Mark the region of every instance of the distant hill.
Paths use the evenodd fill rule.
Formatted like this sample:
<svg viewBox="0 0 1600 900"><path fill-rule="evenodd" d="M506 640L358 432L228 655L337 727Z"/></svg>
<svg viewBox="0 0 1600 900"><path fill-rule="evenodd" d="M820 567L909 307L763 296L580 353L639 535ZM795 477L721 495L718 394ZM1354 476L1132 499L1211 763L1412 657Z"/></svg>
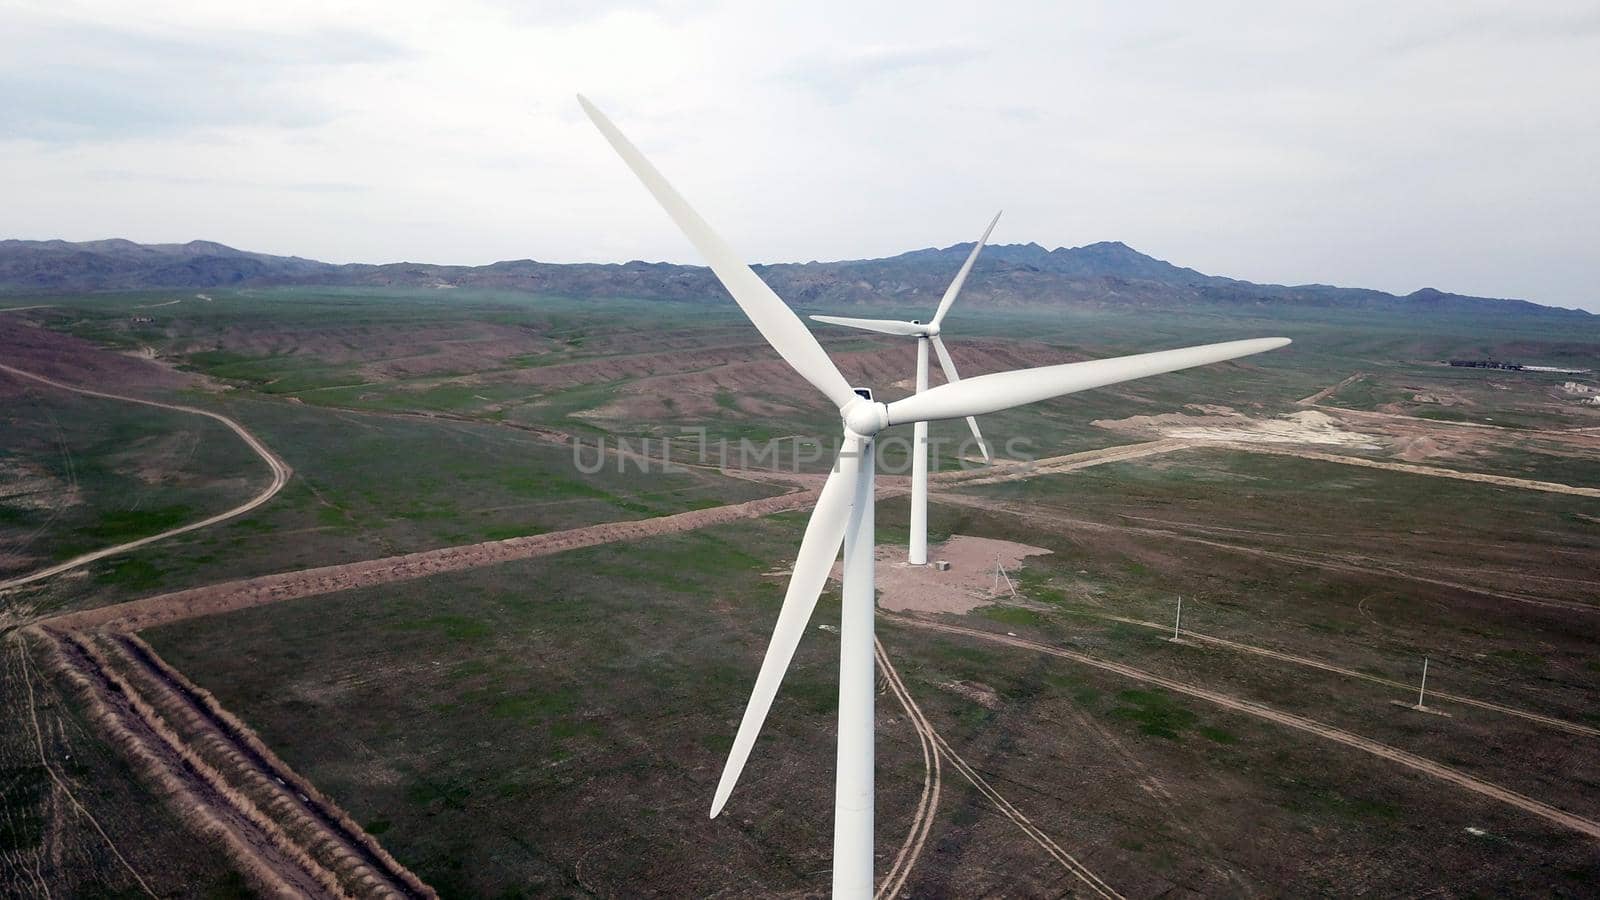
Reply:
<svg viewBox="0 0 1600 900"><path fill-rule="evenodd" d="M337 265L300 258L251 253L209 241L152 245L116 239L88 242L0 240L0 293L53 293L297 285L496 288L574 297L626 297L642 299L712 300L725 294L705 267L634 261L620 264L553 264L520 259L473 267L410 263ZM1166 308L1199 305L1286 305L1341 308L1589 317L1590 313L1544 306L1523 300L1479 298L1424 289L1402 297L1374 290L1316 285L1267 285L1209 275L1143 254L1120 242L1102 242L1080 247L1048 250L1037 244L994 245L984 251L965 293L972 304ZM801 306L924 304L932 308L973 244L965 243L943 248L927 248L880 259L756 266L784 299Z"/></svg>
<svg viewBox="0 0 1600 900"><path fill-rule="evenodd" d="M339 267L296 257L284 257L240 251L217 243L197 240L184 244L140 244L120 239L84 242L0 240L0 291L8 293L33 292L86 292L156 288L199 288L246 284L282 283L296 279L335 273Z"/></svg>

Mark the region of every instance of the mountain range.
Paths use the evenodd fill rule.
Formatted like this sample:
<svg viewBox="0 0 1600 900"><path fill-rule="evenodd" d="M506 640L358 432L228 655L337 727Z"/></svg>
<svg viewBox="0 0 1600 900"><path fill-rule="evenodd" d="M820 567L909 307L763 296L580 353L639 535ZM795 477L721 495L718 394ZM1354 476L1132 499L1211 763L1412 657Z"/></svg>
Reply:
<svg viewBox="0 0 1600 900"><path fill-rule="evenodd" d="M114 239L88 242L0 240L0 293L25 294L304 285L506 289L578 298L623 297L642 299L716 300L725 293L707 268L666 263L558 264L516 259L476 267L411 263L341 264L248 252L205 240L179 244L144 244ZM1589 318L1590 313L1540 305L1524 300L1472 297L1425 288L1403 297L1375 290L1313 284L1292 286L1253 283L1178 267L1114 241L1050 250L1034 243L989 246L984 252L965 291L968 301L993 305L1064 304L1092 307L1168 308L1201 305L1284 305L1426 312L1466 312ZM929 248L878 259L763 265L754 267L782 297L799 306L836 306L858 304L934 305L973 244L965 243L943 248Z"/></svg>

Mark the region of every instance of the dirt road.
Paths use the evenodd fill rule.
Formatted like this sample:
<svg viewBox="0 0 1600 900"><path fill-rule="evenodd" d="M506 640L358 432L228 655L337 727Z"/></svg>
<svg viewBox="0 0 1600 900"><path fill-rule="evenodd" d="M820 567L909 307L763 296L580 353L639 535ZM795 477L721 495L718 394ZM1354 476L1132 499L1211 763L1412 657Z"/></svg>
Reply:
<svg viewBox="0 0 1600 900"><path fill-rule="evenodd" d="M1110 463L1124 462L1146 457L1189 449L1196 445L1192 441L1173 439L1162 439L1127 445L1121 445L1025 462L1001 461L989 468L934 473L929 480L935 483L968 486L995 484L1041 476L1059 474Z"/></svg>
<svg viewBox="0 0 1600 900"><path fill-rule="evenodd" d="M1590 820L1411 753L1311 719L1191 684L1156 675L1126 665L1026 639L957 625L880 612L879 617L907 626L969 637L1058 657L1201 700L1313 735L1399 764L1439 780L1445 781L1599 840L1600 824Z"/></svg>
<svg viewBox="0 0 1600 900"><path fill-rule="evenodd" d="M78 567L177 535L207 527L250 512L268 501L283 488L292 473L291 469L258 439L235 420L217 413L191 407L113 394L69 385L1 363L0 372L82 395L167 409L210 418L223 424L241 438L268 466L271 478L267 486L253 497L236 507L196 522L132 541L80 555L40 570L0 582L0 592L46 578Z"/></svg>
<svg viewBox="0 0 1600 900"><path fill-rule="evenodd" d="M1538 606L1596 614L1600 614L1600 606L1588 603L1495 590L1478 585L1427 576L1416 570L1378 564L1362 565L1328 555L1277 551L1200 537L1176 530L1112 524L1075 517L1039 504L1023 504L946 492L934 495L937 502L983 510L1051 525L1143 535L1188 543L1290 564L1364 575L1376 575L1456 590L1481 596Z"/></svg>
<svg viewBox="0 0 1600 900"><path fill-rule="evenodd" d="M1220 443L1213 446L1234 450L1284 456L1435 477L1475 482L1522 489L1579 496L1600 498L1600 488L1591 488L1505 476L1406 463L1391 462L1284 447L1253 444Z"/></svg>
<svg viewBox="0 0 1600 900"><path fill-rule="evenodd" d="M1269 658L1411 692L1417 686L1346 668L1331 663L1230 640L1184 629L1181 634L1184 639ZM1429 692L1429 700L1441 700L1475 707L1521 718L1554 728L1589 737L1600 737L1600 729L1514 707L1441 691L1435 689ZM1170 630L1169 625L1102 613L1086 613L1100 619L1141 626L1163 632Z"/></svg>
<svg viewBox="0 0 1600 900"><path fill-rule="evenodd" d="M1358 372L1309 396L1296 401L1297 405L1310 406L1315 405L1331 396L1345 387L1366 377L1366 373Z"/></svg>
<svg viewBox="0 0 1600 900"><path fill-rule="evenodd" d="M53 617L40 622L60 630L99 629L134 631L174 621L275 602L424 577L617 542L633 541L814 506L816 491L800 490L779 496L641 520L601 524L545 534L445 548L233 581Z"/></svg>
<svg viewBox="0 0 1600 900"><path fill-rule="evenodd" d="M641 520L601 524L558 532L423 551L403 555L237 580L63 615L40 621L60 629L109 628L126 631L137 631L160 624L252 606L536 557L602 544L641 539L812 507L820 489L821 477L783 476L785 480L806 482L811 486L779 496ZM1158 441L1051 458L1004 478L1029 477L1120 461L1183 448L1184 442ZM887 483L878 489L879 499L904 492L905 485ZM961 480L961 484L988 483L981 478ZM969 473L952 472L948 481Z"/></svg>

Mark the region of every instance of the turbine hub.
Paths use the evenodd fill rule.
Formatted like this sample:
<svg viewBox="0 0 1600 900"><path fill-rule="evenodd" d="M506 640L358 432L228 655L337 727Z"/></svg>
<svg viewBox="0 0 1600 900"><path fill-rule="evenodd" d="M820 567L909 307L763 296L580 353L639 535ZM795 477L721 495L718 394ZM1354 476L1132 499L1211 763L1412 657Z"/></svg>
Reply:
<svg viewBox="0 0 1600 900"><path fill-rule="evenodd" d="M941 331L940 326L932 323L925 325L921 336L927 337L931 337L939 335Z"/></svg>
<svg viewBox="0 0 1600 900"><path fill-rule="evenodd" d="M889 425L887 406L870 398L870 393L858 389L858 394L864 393L868 396L859 396L841 409L842 420L846 429L862 437L871 437Z"/></svg>

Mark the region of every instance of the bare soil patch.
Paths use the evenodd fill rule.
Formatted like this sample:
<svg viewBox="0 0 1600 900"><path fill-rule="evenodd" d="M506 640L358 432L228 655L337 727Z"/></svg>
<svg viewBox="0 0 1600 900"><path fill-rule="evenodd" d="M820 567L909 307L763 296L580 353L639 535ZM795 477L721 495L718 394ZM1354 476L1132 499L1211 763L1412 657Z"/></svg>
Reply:
<svg viewBox="0 0 1600 900"><path fill-rule="evenodd" d="M880 545L877 550L876 584L879 594L879 607L887 610L938 613L963 613L994 602L998 596L1009 596L1003 584L998 595L994 592L997 564L1012 573L1028 556L1049 554L1050 550L1002 540L958 535L940 545L930 547L929 559L950 563L949 570L940 571L935 565L913 566L904 562L905 548L900 545ZM841 578L841 566L835 564L833 578Z"/></svg>
<svg viewBox="0 0 1600 900"><path fill-rule="evenodd" d="M1305 410L1267 420L1257 419L1235 413L1217 414L1221 407L1207 407L1207 415L1172 414L1137 416L1116 420L1097 420L1092 424L1115 431L1143 434L1154 432L1164 437L1197 442L1223 442L1245 444L1303 444L1367 450L1383 449L1387 441L1379 435L1349 429L1339 420L1319 410Z"/></svg>
<svg viewBox="0 0 1600 900"><path fill-rule="evenodd" d="M107 387L122 391L143 392L150 389L178 390L200 384L195 377L127 355L103 349L87 340L48 329L18 316L0 314L0 359L9 365L54 380L95 387ZM34 388L24 381L0 376L0 397L10 396Z"/></svg>

